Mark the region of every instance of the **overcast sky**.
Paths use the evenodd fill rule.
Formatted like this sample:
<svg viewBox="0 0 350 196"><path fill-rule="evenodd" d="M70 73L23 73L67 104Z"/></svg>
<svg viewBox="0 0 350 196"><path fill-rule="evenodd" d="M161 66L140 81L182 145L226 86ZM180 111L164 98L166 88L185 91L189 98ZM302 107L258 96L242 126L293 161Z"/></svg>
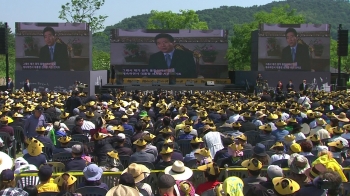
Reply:
<svg viewBox="0 0 350 196"><path fill-rule="evenodd" d="M222 6L236 6L249 7L255 5L263 5L272 2L271 0L247 0L243 1L235 0L218 0L214 1L210 0L182 0L172 1L150 0L130 0L126 1L116 0L106 0L105 5L98 12L98 14L107 15L108 17L105 22L106 26L115 24L127 17L148 13L152 10L177 12L181 9L201 10L215 8ZM61 9L61 5L71 1L67 0L0 0L1 9L0 14L0 21L7 22L11 28L14 28L15 22L65 22L57 18Z"/></svg>

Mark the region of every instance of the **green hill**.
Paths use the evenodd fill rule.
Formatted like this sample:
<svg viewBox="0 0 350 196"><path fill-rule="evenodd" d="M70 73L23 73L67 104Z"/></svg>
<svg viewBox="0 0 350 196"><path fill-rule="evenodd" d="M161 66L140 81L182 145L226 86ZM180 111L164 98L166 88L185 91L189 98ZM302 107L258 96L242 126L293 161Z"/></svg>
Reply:
<svg viewBox="0 0 350 196"><path fill-rule="evenodd" d="M200 19L207 22L210 29L225 29L232 30L234 24L239 24L251 22L255 13L261 11L265 11L270 12L273 7L289 4L292 9L296 9L297 13L301 14L306 18L306 22L315 24L328 23L332 25L332 38L337 39L336 29L338 24L342 24L344 29L350 29L350 21L348 21L348 17L350 14L350 5L349 0L287 0L285 1L274 2L260 6L243 7L233 6L222 6L217 8L201 10L197 11ZM104 31L105 35L109 35L110 29L118 28L127 29L133 29L146 28L148 19L150 15L148 14L144 14L135 16L124 19L118 23L112 26L107 26ZM97 48L105 51L109 51L108 39L97 39L93 39L94 44Z"/></svg>

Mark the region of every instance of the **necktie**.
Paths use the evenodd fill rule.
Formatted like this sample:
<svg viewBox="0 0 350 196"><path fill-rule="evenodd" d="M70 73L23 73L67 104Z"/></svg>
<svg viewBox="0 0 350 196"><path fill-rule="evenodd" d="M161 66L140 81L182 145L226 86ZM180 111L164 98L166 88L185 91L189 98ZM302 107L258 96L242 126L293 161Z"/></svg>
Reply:
<svg viewBox="0 0 350 196"><path fill-rule="evenodd" d="M170 54L166 54L165 57L165 58L168 68L170 68L171 64L171 58Z"/></svg>
<svg viewBox="0 0 350 196"><path fill-rule="evenodd" d="M292 47L292 59L294 63L295 59L295 54L296 50L295 52L295 47Z"/></svg>
<svg viewBox="0 0 350 196"><path fill-rule="evenodd" d="M50 53L51 61L53 61L54 55L53 47L48 48L50 49Z"/></svg>

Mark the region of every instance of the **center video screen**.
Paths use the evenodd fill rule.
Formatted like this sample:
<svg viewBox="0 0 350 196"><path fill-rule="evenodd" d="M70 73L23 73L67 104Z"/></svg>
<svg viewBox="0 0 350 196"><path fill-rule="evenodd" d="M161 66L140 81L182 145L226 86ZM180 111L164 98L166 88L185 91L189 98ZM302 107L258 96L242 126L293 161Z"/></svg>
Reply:
<svg viewBox="0 0 350 196"><path fill-rule="evenodd" d="M258 59L259 63L256 67L259 69L251 71L299 71L322 72L328 72L330 69L330 24L263 24L260 27L258 41L259 45L258 52Z"/></svg>
<svg viewBox="0 0 350 196"><path fill-rule="evenodd" d="M137 29L133 30L113 29L111 32L110 43L111 41L111 64L116 73L122 73L125 78L164 78L171 74L176 74L176 77L183 78L228 78L228 70L227 61L225 57L228 48L227 35L227 31L223 30L157 30Z"/></svg>

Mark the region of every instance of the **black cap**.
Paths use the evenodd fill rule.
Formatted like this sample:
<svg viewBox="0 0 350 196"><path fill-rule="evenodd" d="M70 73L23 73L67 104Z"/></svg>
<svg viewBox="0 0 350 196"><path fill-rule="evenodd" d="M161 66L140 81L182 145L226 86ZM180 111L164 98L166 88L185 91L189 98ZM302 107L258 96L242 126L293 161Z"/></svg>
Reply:
<svg viewBox="0 0 350 196"><path fill-rule="evenodd" d="M161 176L158 181L158 187L161 189L167 189L173 187L176 183L176 182L173 176L166 174L165 174Z"/></svg>
<svg viewBox="0 0 350 196"><path fill-rule="evenodd" d="M37 105L35 108L35 110L40 111L44 111L44 109L41 105Z"/></svg>

